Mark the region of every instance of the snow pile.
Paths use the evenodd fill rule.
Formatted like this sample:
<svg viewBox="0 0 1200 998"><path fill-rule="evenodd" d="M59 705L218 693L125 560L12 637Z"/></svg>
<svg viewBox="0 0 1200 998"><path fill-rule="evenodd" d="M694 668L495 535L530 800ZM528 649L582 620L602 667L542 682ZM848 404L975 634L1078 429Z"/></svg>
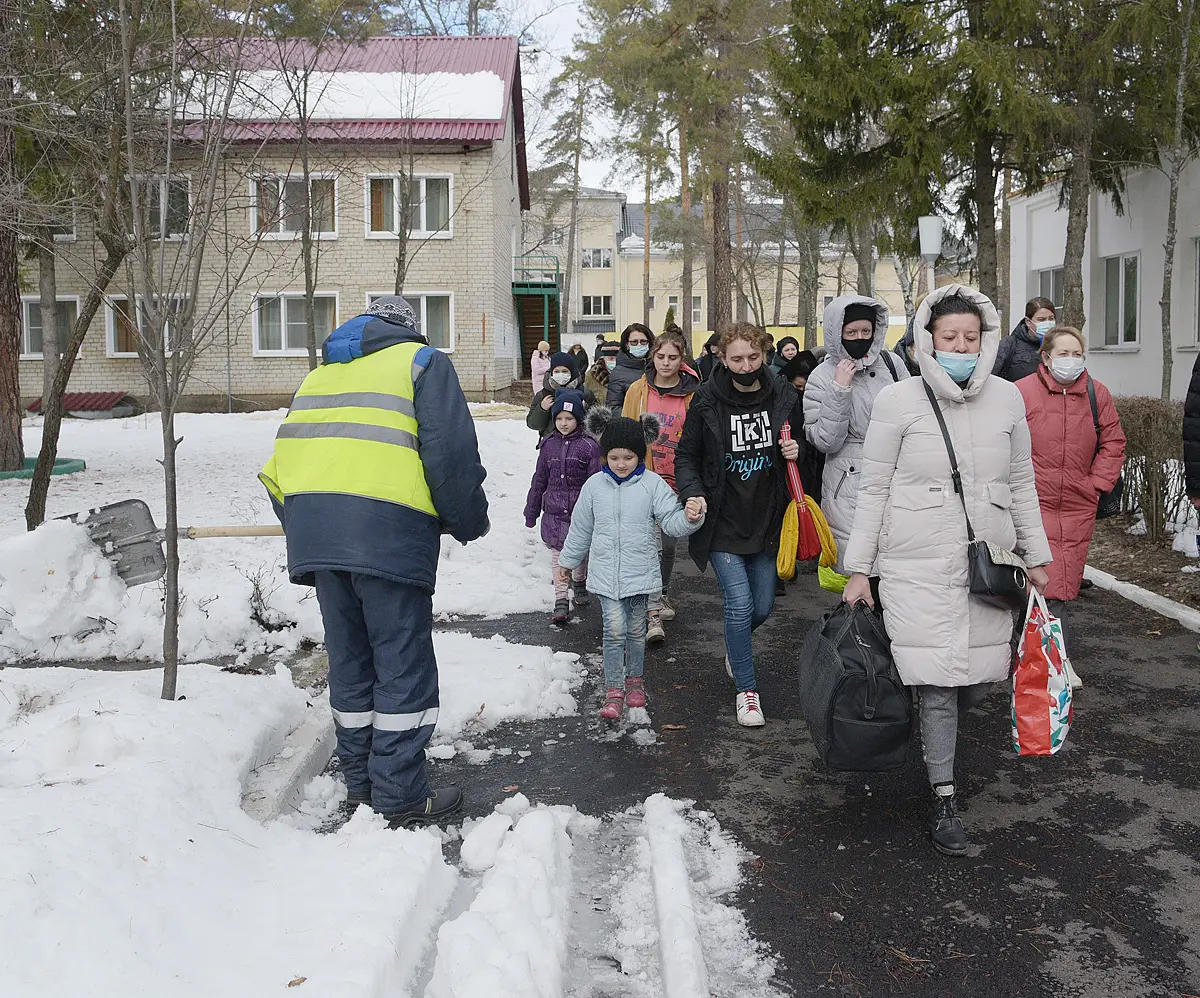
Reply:
<svg viewBox="0 0 1200 998"><path fill-rule="evenodd" d="M271 756L306 712L305 698L284 673L268 677L233 675L203 665L181 670L187 699L168 703L158 699L160 676L149 673L94 673L64 669L10 670L0 673L0 795L4 800L4 821L0 823L0 924L16 928L22 945L0 947L0 995L170 995L174 998L260 998L300 980L306 992L326 996L377 995L404 988L420 964L427 941L456 883L456 872L443 862L439 837L425 832L390 831L364 809L337 835L317 836L280 822L260 826L240 809L242 782L251 767Z"/></svg>
<svg viewBox="0 0 1200 998"><path fill-rule="evenodd" d="M26 603L20 611L35 638L0 634L0 663L32 655L51 662L80 657L161 660L161 585L147 584L118 595L92 550L76 548L77 561L65 561L71 542L35 532L36 542L23 538L27 483L9 479L0 483L0 548L0 572L11 578L18 563L23 578L45 576L71 597L35 626ZM313 590L289 583L281 537L181 541L181 651L187 660L294 650L304 642L320 642L324 636ZM549 555L535 531L525 529L521 512L535 462L534 434L518 420L481 420L475 423L488 476L486 484L492 527L487 537L466 547L444 537L434 610L441 614L499 615L548 608L553 600ZM270 452L282 412L243 415L181 414L177 421L182 443L179 464L180 521L184 526L275 524L267 496L256 476ZM54 479L49 498L49 516L68 514L133 497L145 498L160 526L163 522L160 431L156 417L138 417L124 420L68 421L63 425L61 452L87 458L88 472ZM11 598L0 592L0 633L17 611ZM99 620L104 627L79 642L76 621ZM40 443L39 427L31 420L25 426L26 446L33 451ZM95 578L82 599L79 586L90 567ZM75 581L73 589L63 583L63 571Z"/></svg>
<svg viewBox="0 0 1200 998"><path fill-rule="evenodd" d="M509 720L574 715L578 704L569 691L579 680L579 657L570 653L554 653L550 649L510 643L500 636L485 640L453 632L436 632L434 640L439 667L440 709L434 743L443 744Z"/></svg>
<svg viewBox="0 0 1200 998"><path fill-rule="evenodd" d="M436 963L425 998L557 998L563 994L563 975L570 907L572 845L566 828L576 810L565 807L541 807L524 814L510 832L506 832L469 910L441 927L438 933ZM477 835L492 836L498 825L488 828L485 821L476 827L463 843L465 851ZM508 816L492 814L490 819Z"/></svg>

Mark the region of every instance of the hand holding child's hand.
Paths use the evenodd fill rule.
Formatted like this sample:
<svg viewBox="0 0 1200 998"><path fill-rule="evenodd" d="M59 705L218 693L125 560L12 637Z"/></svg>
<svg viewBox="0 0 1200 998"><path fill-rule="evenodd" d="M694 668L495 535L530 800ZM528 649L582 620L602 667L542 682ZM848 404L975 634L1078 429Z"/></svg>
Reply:
<svg viewBox="0 0 1200 998"><path fill-rule="evenodd" d="M556 582L568 584L570 583L570 571L567 569L559 567L561 568L556 568L554 573Z"/></svg>
<svg viewBox="0 0 1200 998"><path fill-rule="evenodd" d="M706 501L701 497L694 497L687 500L685 507L685 513L687 520L691 523L695 523L702 520L706 511Z"/></svg>

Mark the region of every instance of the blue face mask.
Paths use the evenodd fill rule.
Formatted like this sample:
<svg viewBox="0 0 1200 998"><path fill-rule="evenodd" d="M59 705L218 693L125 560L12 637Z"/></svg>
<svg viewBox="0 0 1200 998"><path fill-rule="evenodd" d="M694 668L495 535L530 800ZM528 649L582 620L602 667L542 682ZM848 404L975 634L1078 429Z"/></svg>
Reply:
<svg viewBox="0 0 1200 998"><path fill-rule="evenodd" d="M628 351L632 357L640 359L646 357L649 352L649 345L647 344L630 345Z"/></svg>
<svg viewBox="0 0 1200 998"><path fill-rule="evenodd" d="M970 379L977 365L980 354L968 354L944 353L939 351L935 353L935 358L939 364L956 383L963 383Z"/></svg>
<svg viewBox="0 0 1200 998"><path fill-rule="evenodd" d="M1035 330L1039 340L1042 340L1049 331L1055 327L1055 322L1050 320L1036 323Z"/></svg>

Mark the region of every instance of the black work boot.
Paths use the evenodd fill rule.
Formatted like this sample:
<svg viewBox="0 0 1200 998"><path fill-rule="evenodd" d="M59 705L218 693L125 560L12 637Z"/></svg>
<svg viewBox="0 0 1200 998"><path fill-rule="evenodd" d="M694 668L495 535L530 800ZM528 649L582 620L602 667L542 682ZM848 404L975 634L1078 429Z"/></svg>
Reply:
<svg viewBox="0 0 1200 998"><path fill-rule="evenodd" d="M933 846L938 852L948 856L964 856L968 848L968 838L961 819L958 814L953 784L943 784L934 788L934 797L929 820L929 831ZM939 793L939 788L943 790L949 788L950 793Z"/></svg>
<svg viewBox="0 0 1200 998"><path fill-rule="evenodd" d="M405 828L421 825L437 824L446 818L461 811L463 802L462 792L456 787L444 787L432 791L430 796L421 804L413 808L398 812L383 815L391 828Z"/></svg>

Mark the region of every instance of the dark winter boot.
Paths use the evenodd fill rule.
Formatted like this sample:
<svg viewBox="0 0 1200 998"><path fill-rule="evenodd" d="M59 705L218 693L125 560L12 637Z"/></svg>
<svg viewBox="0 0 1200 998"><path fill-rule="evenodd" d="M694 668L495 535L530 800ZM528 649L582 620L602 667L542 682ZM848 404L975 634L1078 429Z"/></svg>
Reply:
<svg viewBox="0 0 1200 998"><path fill-rule="evenodd" d="M574 605L578 608L583 608L588 606L591 602L589 594L585 587L585 583L578 582L574 584L573 593L573 597Z"/></svg>
<svg viewBox="0 0 1200 998"><path fill-rule="evenodd" d="M342 814L348 817L352 816L360 805L371 806L371 790L368 788L364 790L349 790L346 798L340 805L339 810Z"/></svg>
<svg viewBox="0 0 1200 998"><path fill-rule="evenodd" d="M568 622L569 614L569 600L564 598L556 600L552 617L552 624L562 626Z"/></svg>
<svg viewBox="0 0 1200 998"><path fill-rule="evenodd" d="M934 796L929 821L929 830L933 846L938 852L948 856L962 856L966 854L969 842L962 821L958 814L953 784L941 784L934 787Z"/></svg>
<svg viewBox="0 0 1200 998"><path fill-rule="evenodd" d="M461 811L463 802L462 792L457 787L446 787L431 791L431 795L418 807L395 813L383 815L391 828L407 828L420 825L438 824L444 819Z"/></svg>

